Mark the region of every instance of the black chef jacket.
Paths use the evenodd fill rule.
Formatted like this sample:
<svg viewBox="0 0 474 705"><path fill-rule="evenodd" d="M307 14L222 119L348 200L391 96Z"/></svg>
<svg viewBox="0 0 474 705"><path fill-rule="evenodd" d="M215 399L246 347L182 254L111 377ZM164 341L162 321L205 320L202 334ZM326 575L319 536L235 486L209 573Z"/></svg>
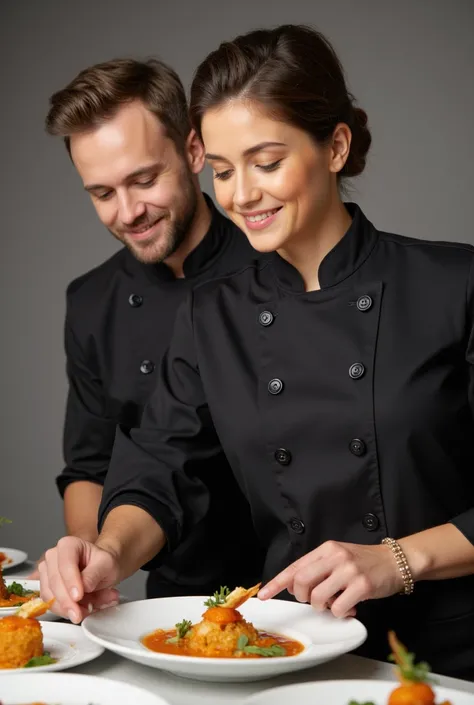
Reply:
<svg viewBox="0 0 474 705"><path fill-rule="evenodd" d="M166 264L142 265L124 248L100 266L71 283L68 288L65 339L69 385L64 435L64 452L67 465L56 480L62 496L68 484L81 479L103 484L107 473L117 424L133 427L139 425L144 405L155 384L157 365L169 342L177 308L193 285L239 269L257 255L242 232L219 213L208 197L212 215L211 227L203 240L184 262L185 279L176 279ZM209 594L221 585L256 583L260 575L263 561L251 524L248 506L236 483L223 453L218 453L202 470L201 478L213 499L210 514L194 526L192 536L171 554L165 552L156 572L149 576L147 593L150 597L183 594ZM245 548L245 561L240 563L234 555L237 546ZM224 547L230 552L226 560Z"/></svg>
<svg viewBox="0 0 474 705"><path fill-rule="evenodd" d="M141 429L119 429L101 509L101 520L114 506L131 503L143 507L163 526L171 550L180 544L208 512L209 493L199 478L199 469L223 448L249 505L259 541L266 548L265 579L329 539L360 544L378 544L386 536L398 538L450 521L474 544L474 334L474 248L467 245L422 241L377 231L356 205L346 205L354 218L350 229L319 266L320 290L306 292L300 273L276 253L228 277L199 286L180 309L171 345L157 377L158 386L145 412ZM474 679L474 576L460 579L417 583L414 594L366 602L358 606L358 615L368 627L369 639L359 653L383 659L387 653L387 629L394 628L402 640L437 671Z"/></svg>

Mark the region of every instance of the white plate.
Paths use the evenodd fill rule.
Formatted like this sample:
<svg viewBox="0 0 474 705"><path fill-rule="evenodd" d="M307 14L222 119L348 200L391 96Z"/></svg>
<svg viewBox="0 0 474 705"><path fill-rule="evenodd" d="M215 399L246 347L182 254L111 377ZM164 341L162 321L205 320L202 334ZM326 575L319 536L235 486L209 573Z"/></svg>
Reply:
<svg viewBox="0 0 474 705"><path fill-rule="evenodd" d="M27 553L23 551L17 549L0 547L0 553L6 554L7 558L3 561L1 565L3 570L8 570L19 565L20 565L26 561L28 557Z"/></svg>
<svg viewBox="0 0 474 705"><path fill-rule="evenodd" d="M396 681L342 680L336 681L323 681L268 689L250 697L244 701L244 705L288 705L292 703L299 705L347 705L352 699L362 703L368 701L372 702L376 705L386 705L389 695L397 686ZM435 686L436 696L436 702L440 703L447 698L454 705L473 705L474 695L459 691Z"/></svg>
<svg viewBox="0 0 474 705"><path fill-rule="evenodd" d="M39 592L40 588L40 580L24 580L26 579L12 577L5 575L4 578L7 587L13 582L17 582L25 589ZM16 607L0 607L0 618L13 614L18 610L18 606ZM41 621L54 621L59 619L59 616L48 610L46 613L38 618Z"/></svg>
<svg viewBox="0 0 474 705"><path fill-rule="evenodd" d="M304 669L332 659L357 647L366 640L367 633L365 627L356 619L337 620L329 613L317 613L307 604L278 600L263 602L254 597L238 609L245 619L252 622L256 628L282 634L300 641L307 647L302 653L292 657L249 659L205 658L156 653L148 649L139 642L142 637L158 628L170 629L184 618L198 623L205 609L204 605L205 597L178 597L144 600L106 609L88 616L81 625L89 638L116 653L136 662L164 670L183 677L207 681L253 681L273 677L279 674Z"/></svg>
<svg viewBox="0 0 474 705"><path fill-rule="evenodd" d="M95 659L103 653L104 649L87 638L80 627L76 625L50 622L44 622L42 625L44 650L49 652L52 657L58 659L57 663L32 668L0 669L0 676L8 676L15 673L21 673L23 678L28 674L50 671L59 671L74 667ZM3 682L0 691L3 696Z"/></svg>
<svg viewBox="0 0 474 705"><path fill-rule="evenodd" d="M1 691L2 701L7 705L18 705L39 700L51 703L61 703L61 705L117 705L171 705L162 698L136 686L99 677L74 674L33 674L26 678L22 675L13 675L2 681Z"/></svg>

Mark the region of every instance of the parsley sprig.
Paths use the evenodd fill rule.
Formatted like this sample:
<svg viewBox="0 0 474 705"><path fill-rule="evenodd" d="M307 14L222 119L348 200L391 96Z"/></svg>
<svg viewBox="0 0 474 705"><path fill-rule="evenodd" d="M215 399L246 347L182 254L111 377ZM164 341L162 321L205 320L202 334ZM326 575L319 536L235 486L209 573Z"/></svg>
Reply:
<svg viewBox="0 0 474 705"><path fill-rule="evenodd" d="M430 670L430 665L425 662L415 663L415 654L408 651L402 643L397 638L393 630L389 634L389 642L392 652L388 659L397 664L402 682L420 682L429 683L434 681L428 677Z"/></svg>
<svg viewBox="0 0 474 705"><path fill-rule="evenodd" d="M184 637L191 628L192 626L192 622L188 620L182 620L182 622L176 624L177 635L166 640L166 643L178 643L180 639L184 638Z"/></svg>
<svg viewBox="0 0 474 705"><path fill-rule="evenodd" d="M14 581L9 585L7 585L7 591L11 594L21 597L27 597L36 594L34 590L28 590L22 586L22 585L15 581Z"/></svg>
<svg viewBox="0 0 474 705"><path fill-rule="evenodd" d="M49 652L45 651L43 655L38 657L34 657L25 664L24 668L28 668L41 666L53 664L57 662L57 659L52 658Z"/></svg>
<svg viewBox="0 0 474 705"><path fill-rule="evenodd" d="M12 523L11 520L7 519L8 518L2 517L0 515L0 526L4 525L2 524Z"/></svg>
<svg viewBox="0 0 474 705"><path fill-rule="evenodd" d="M204 605L210 608L224 605L228 596L229 596L230 592L229 588L225 586L221 586L219 591L216 591L213 596L208 599L208 600L204 602Z"/></svg>
<svg viewBox="0 0 474 705"><path fill-rule="evenodd" d="M259 655L265 657L277 657L286 656L286 649L280 645L275 643L268 647L260 647L248 644L249 640L246 635L243 634L239 636L237 643L237 651L241 651L245 653Z"/></svg>

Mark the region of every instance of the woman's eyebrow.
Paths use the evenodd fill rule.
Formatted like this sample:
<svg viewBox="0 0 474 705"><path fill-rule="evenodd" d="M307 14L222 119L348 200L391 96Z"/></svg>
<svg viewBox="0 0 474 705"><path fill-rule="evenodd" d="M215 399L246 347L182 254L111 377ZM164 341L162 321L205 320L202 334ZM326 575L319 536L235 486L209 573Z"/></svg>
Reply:
<svg viewBox="0 0 474 705"><path fill-rule="evenodd" d="M286 144L279 142L265 141L267 142L262 142L247 149L243 152L243 156L248 156L256 153L265 149L269 147L278 146L287 146ZM216 160L226 161L225 157L216 154L210 153L206 153L206 158L210 160Z"/></svg>

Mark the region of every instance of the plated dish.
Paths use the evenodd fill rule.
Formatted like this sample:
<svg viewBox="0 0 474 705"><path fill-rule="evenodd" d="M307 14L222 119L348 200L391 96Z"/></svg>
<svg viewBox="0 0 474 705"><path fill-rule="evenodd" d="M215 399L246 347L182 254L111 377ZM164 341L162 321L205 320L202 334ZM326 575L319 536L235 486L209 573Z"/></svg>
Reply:
<svg viewBox="0 0 474 705"><path fill-rule="evenodd" d="M6 616L14 614L22 603L30 601L39 596L40 590L40 584L39 580L31 580L15 577L10 577L4 576L4 582L9 598L5 601L0 601L0 618ZM46 613L37 617L42 621L58 620L59 616L48 610ZM17 597L22 598L17 600Z"/></svg>
<svg viewBox="0 0 474 705"><path fill-rule="evenodd" d="M0 705L170 705L165 699L139 687L101 677L64 673L38 674L34 673L27 678L21 675L12 675L2 680L0 692Z"/></svg>
<svg viewBox="0 0 474 705"><path fill-rule="evenodd" d="M416 663L415 654L409 652L397 638L394 632L390 632L388 636L392 652L390 659L396 664L395 673L399 683L387 681L366 681L359 680L345 681L331 681L303 684L267 690L246 700L246 705L286 705L293 700L300 705L315 705L315 703L331 703L331 705L467 705L474 702L474 696L460 691L437 687L429 672L430 666L425 662Z"/></svg>
<svg viewBox="0 0 474 705"><path fill-rule="evenodd" d="M28 554L21 550L10 548L4 547L0 547L0 567L4 570L13 568L25 562L28 558Z"/></svg>
<svg viewBox="0 0 474 705"><path fill-rule="evenodd" d="M89 615L81 625L89 638L110 650L134 661L185 677L208 681L250 681L273 677L278 674L304 669L332 659L357 647L365 640L367 634L364 626L356 619L337 620L329 613L316 613L310 605L280 600L261 601L249 596L258 586L247 591L242 588L232 592L222 589L212 597L193 597L161 598L128 603Z"/></svg>
<svg viewBox="0 0 474 705"><path fill-rule="evenodd" d="M95 658L103 652L102 648L88 641L79 627L66 624L40 623L36 617L46 612L50 604L42 602L40 598L35 598L21 606L15 614L0 618L0 675L15 672L28 673L30 669L47 670L61 670L75 666Z"/></svg>

